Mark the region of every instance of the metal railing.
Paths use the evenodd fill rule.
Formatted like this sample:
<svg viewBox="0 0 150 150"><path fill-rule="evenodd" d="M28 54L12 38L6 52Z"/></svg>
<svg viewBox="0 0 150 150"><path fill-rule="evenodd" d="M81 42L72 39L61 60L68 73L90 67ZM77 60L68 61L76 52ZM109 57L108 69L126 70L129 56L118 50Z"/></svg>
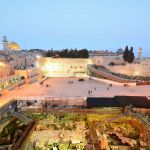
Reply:
<svg viewBox="0 0 150 150"><path fill-rule="evenodd" d="M0 107L0 116L1 116L5 113L11 111L11 110L16 108L17 106L17 101L14 99L11 100L7 103Z"/></svg>

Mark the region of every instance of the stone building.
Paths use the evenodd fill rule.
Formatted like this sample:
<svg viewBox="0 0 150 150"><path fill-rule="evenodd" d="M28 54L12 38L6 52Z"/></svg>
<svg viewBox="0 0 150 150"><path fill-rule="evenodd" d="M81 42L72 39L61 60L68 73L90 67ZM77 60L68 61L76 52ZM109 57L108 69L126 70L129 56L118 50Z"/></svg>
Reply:
<svg viewBox="0 0 150 150"><path fill-rule="evenodd" d="M107 65L112 62L116 64L120 64L123 63L123 52L120 48L117 52L107 51L109 50L94 51L90 52L90 54L89 54L91 61L92 59L93 64L100 65Z"/></svg>
<svg viewBox="0 0 150 150"><path fill-rule="evenodd" d="M14 74L15 72L15 70L22 70L30 67L34 67L35 66L36 56L30 52L26 51L21 51L21 49L20 45L15 42L11 42L9 43L6 36L3 36L2 42L3 50L0 51L0 78L6 77Z"/></svg>

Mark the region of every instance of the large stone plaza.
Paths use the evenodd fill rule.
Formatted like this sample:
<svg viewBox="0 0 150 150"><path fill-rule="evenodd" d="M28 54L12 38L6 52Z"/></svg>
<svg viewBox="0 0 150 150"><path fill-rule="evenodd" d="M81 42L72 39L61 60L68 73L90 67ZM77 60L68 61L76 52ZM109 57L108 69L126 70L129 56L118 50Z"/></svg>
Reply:
<svg viewBox="0 0 150 150"><path fill-rule="evenodd" d="M150 95L149 91L150 87L149 85L141 86L135 86L125 87L122 85L116 85L116 83L112 84L112 83L113 82L107 83L102 80L103 81L96 81L92 79L88 78L84 78L84 81L79 81L80 78L61 78L53 77L55 78L50 78L45 81L42 85L38 82L37 82L30 84L26 84L22 86L18 87L17 86L15 90L10 91L6 91L2 97L0 97L1 101L0 100L0 104L3 104L14 98L19 99L24 99L41 100L46 98L44 97L112 97L116 95L122 95L141 96L150 96ZM113 85L110 87L110 83ZM89 91L93 92L89 94ZM74 82L69 82L72 81Z"/></svg>

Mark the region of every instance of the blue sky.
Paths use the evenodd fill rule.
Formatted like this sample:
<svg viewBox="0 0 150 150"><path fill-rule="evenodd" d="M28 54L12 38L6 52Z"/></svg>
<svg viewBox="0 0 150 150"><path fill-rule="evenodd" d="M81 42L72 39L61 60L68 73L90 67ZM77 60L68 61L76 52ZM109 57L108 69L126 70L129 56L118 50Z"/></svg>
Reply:
<svg viewBox="0 0 150 150"><path fill-rule="evenodd" d="M150 0L0 0L0 39L4 35L6 35L9 41L15 41L19 43L23 49L39 48L46 49L78 48L99 49L109 49L114 51L119 48L124 48L126 45L133 46L136 54L137 50L140 46L143 48L143 52L145 56L150 56L149 49L150 51Z"/></svg>

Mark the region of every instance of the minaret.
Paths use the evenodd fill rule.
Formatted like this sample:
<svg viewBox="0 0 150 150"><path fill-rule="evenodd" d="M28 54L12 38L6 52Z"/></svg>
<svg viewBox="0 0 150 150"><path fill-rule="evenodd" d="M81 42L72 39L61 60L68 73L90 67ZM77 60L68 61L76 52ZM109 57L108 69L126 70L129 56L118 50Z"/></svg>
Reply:
<svg viewBox="0 0 150 150"><path fill-rule="evenodd" d="M138 51L138 58L140 62L142 58L142 48L139 48Z"/></svg>
<svg viewBox="0 0 150 150"><path fill-rule="evenodd" d="M3 43L3 49L4 51L8 51L8 44L7 37L5 36L3 36L2 45Z"/></svg>

